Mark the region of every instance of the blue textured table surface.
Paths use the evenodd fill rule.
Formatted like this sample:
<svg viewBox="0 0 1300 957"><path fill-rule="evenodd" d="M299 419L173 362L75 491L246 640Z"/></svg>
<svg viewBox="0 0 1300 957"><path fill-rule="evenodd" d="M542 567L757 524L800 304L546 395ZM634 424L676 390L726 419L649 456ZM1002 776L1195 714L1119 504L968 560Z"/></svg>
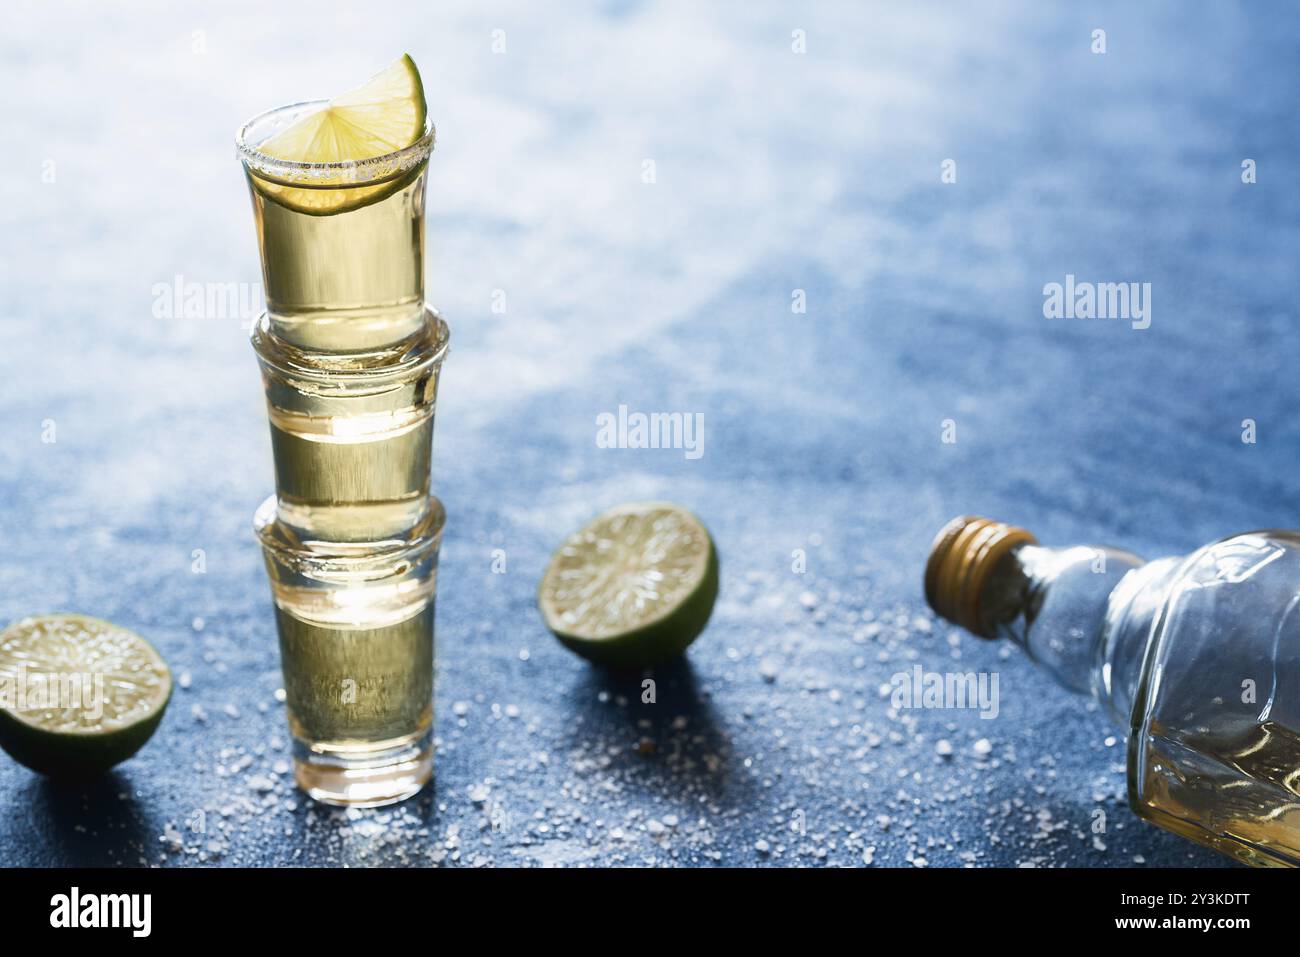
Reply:
<svg viewBox="0 0 1300 957"><path fill-rule="evenodd" d="M1300 420L1295 416L1299 35L1286 5L1025 4L820 6L814 11L669 3L450 10L413 2L272 16L262 4L115 9L20 3L0 38L6 174L0 182L0 311L8 345L0 362L0 618L67 608L109 618L151 637L183 682L148 748L87 790L56 787L0 757L0 864L442 864L1219 865L1221 858L1141 822L1125 807L1122 733L1010 649L958 634L926 612L919 577L932 533L964 511L1020 522L1048 543L1105 542L1158 556L1254 526L1293 526L1300 499ZM169 314L166 285L258 282L252 216L231 141L237 123L272 104L326 95L369 75L405 48L421 65L439 135L429 193L429 294L453 327L435 438L435 485L450 514L438 589L437 786L399 808L345 813L311 805L291 785L271 602L249 519L273 485L264 409L244 311ZM561 648L541 626L533 591L553 547L599 509L633 498L672 498L694 508L712 528L723 560L722 592L711 625L681 665L657 670L658 702L642 704L639 680L607 677ZM963 710L893 711L880 686L917 663L928 670L998 672L1002 699L996 720ZM1043 318L1044 284L1078 280L1151 282L1151 325ZM596 416L628 408L704 414L705 453L597 448Z"/></svg>

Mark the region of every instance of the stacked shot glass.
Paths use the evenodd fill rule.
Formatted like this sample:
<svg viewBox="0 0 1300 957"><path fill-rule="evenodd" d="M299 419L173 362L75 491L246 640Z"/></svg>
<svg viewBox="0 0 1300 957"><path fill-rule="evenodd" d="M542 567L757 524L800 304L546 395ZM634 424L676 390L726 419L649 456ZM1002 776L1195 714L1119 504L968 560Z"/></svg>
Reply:
<svg viewBox="0 0 1300 957"><path fill-rule="evenodd" d="M432 777L434 621L437 559L446 513L429 486L437 381L450 342L447 324L424 300L424 215L427 168L434 141L433 127L407 149L363 161L315 164L285 161L258 152L258 145L320 103L304 103L262 113L240 129L237 142L255 213L267 308L251 332L266 394L277 491L261 505L254 518L274 598L297 783L313 798L333 805L372 806L394 803L417 793Z"/></svg>

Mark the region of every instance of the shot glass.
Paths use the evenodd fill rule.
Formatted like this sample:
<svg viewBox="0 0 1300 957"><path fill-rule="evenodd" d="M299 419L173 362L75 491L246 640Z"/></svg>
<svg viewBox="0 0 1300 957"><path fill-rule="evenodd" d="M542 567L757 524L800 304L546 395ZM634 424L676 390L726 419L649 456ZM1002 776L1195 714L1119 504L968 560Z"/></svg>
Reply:
<svg viewBox="0 0 1300 957"><path fill-rule="evenodd" d="M256 325L251 339L262 370L275 466L278 520L303 541L345 543L378 542L407 535L424 517L430 501L430 463L439 373L450 342L447 326L437 313L427 309L421 333L390 349L355 354L326 356L305 352L277 337L266 315Z"/></svg>
<svg viewBox="0 0 1300 957"><path fill-rule="evenodd" d="M275 606L297 784L314 799L335 805L376 806L403 800L419 791L432 777L434 630L437 560L446 515L439 500L430 496L422 520L402 539L354 545L305 542L278 521L277 499L270 497L256 513L255 529L261 542Z"/></svg>

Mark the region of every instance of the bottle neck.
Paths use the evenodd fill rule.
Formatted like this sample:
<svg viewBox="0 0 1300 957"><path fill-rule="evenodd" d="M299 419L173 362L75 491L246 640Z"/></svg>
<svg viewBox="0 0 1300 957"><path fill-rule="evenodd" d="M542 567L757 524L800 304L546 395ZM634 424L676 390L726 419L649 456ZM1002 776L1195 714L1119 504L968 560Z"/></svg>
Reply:
<svg viewBox="0 0 1300 957"><path fill-rule="evenodd" d="M958 516L943 527L933 541L924 576L925 599L939 616L987 639L1006 638L1018 644L1061 685L1076 692L1093 695L1116 723L1128 731L1130 714L1142 673L1147 648L1183 558L1168 558L1148 563L1132 553L1107 547L1043 548L1026 529L975 516Z"/></svg>
<svg viewBox="0 0 1300 957"><path fill-rule="evenodd" d="M983 633L1015 642L1060 684L1075 692L1093 695L1116 723L1127 731L1132 703L1139 681L1147 641L1179 560L1165 559L1149 563L1128 552L1112 548L1080 546L1055 550L1028 543L1009 552L991 573L980 600Z"/></svg>

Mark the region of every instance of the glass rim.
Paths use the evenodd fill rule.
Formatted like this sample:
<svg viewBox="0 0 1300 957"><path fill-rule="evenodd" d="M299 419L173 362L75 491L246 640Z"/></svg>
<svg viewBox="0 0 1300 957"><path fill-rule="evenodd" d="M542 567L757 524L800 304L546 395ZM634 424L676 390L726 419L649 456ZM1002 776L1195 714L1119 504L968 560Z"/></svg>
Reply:
<svg viewBox="0 0 1300 957"><path fill-rule="evenodd" d="M305 115L310 108L324 108L330 101L325 99L297 102L269 109L254 116L241 125L235 135L236 148L242 163L254 172L294 185L308 185L314 181L326 180L330 186L356 185L383 181L408 172L427 160L435 147L436 129L432 119L426 115L424 130L420 137L408 146L385 154L360 160L349 160L315 163L281 159L261 152L259 148L274 131L270 131L255 143L250 141L251 133L256 127L282 115Z"/></svg>
<svg viewBox="0 0 1300 957"><path fill-rule="evenodd" d="M365 352L324 352L304 349L285 341L273 332L269 310L263 312L254 323L250 336L255 353L264 370L304 390L344 391L361 387L378 387L385 383L404 381L428 369L440 367L449 349L450 330L439 310L425 304L423 308L425 320L420 330L397 342Z"/></svg>
<svg viewBox="0 0 1300 957"><path fill-rule="evenodd" d="M445 505L436 495L429 493L426 498L427 511L405 535L366 542L329 542L304 538L278 520L278 493L267 496L254 515L253 528L265 555L281 566L325 585L360 584L363 579L375 583L387 579L404 578L430 557L436 562L446 524Z"/></svg>

